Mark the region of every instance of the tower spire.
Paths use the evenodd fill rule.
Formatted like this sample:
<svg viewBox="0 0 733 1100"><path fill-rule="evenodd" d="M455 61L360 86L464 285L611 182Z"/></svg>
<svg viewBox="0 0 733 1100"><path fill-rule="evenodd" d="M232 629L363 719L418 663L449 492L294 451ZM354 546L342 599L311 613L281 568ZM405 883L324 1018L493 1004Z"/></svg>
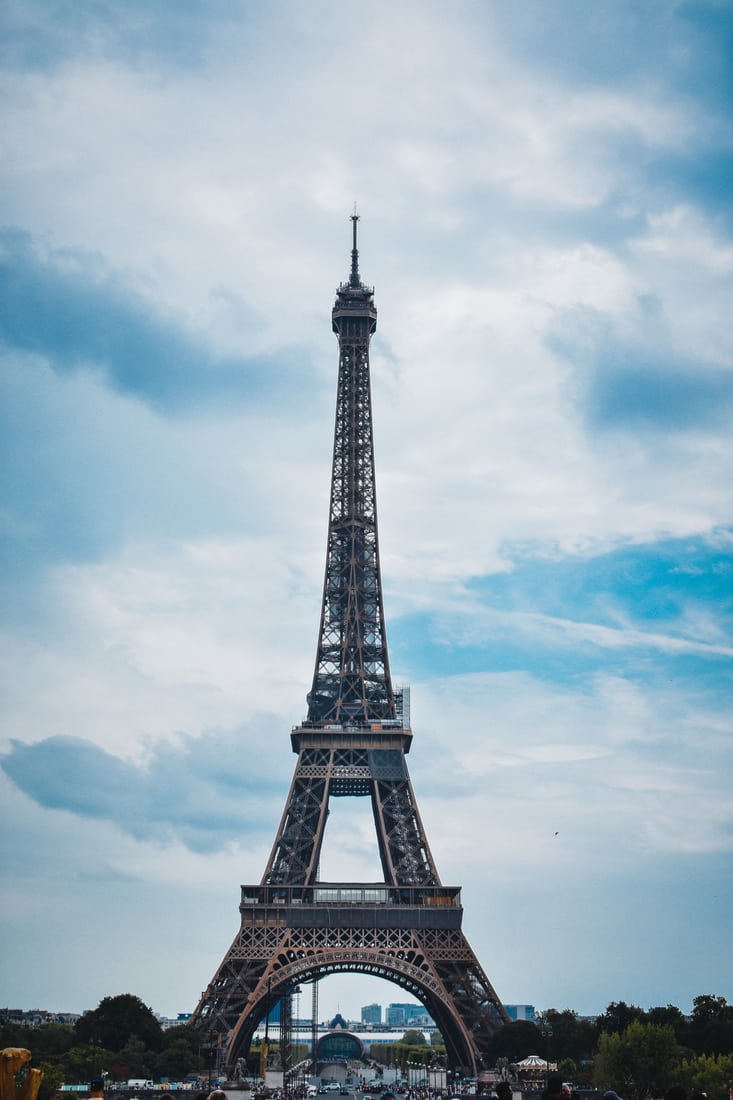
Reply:
<svg viewBox="0 0 733 1100"><path fill-rule="evenodd" d="M369 354L369 345L378 320L372 290L361 282L358 269L357 228L359 214L351 214L353 241L350 283L339 285L332 313L332 328L339 341L339 364L327 555L318 649L313 682L308 698L308 721L316 725L365 726L373 722L397 720L386 642L378 545Z"/></svg>
<svg viewBox="0 0 733 1100"><path fill-rule="evenodd" d="M357 288L361 285L358 267L357 227L357 224L360 219L356 207L356 203L354 203L354 212L350 217L352 222L353 232L353 238L351 258L351 272L349 284L352 288Z"/></svg>

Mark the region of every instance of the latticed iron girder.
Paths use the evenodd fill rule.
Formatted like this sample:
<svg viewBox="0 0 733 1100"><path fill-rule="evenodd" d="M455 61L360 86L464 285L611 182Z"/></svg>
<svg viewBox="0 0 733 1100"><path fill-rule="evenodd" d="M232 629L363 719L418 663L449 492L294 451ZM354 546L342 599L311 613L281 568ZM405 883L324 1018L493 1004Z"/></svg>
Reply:
<svg viewBox="0 0 733 1100"><path fill-rule="evenodd" d="M382 741L370 740L370 734L339 735L330 742L301 749L287 802L263 881L269 884L309 885L315 882L328 814L329 799L333 796L371 796L378 846L385 882L397 885L440 885L411 786L402 744L405 735L394 731L389 737L393 747L383 748ZM314 732L310 739L317 741L319 734Z"/></svg>
<svg viewBox="0 0 733 1100"><path fill-rule="evenodd" d="M369 362L369 343L372 327L366 299L364 316L353 315L344 321L333 322L341 344L333 459L328 544L319 641L313 685L309 697L309 721L329 723L395 720L396 712L390 675L385 632L378 544Z"/></svg>
<svg viewBox="0 0 733 1100"><path fill-rule="evenodd" d="M310 982L336 972L359 972L389 979L419 998L436 1021L446 1041L450 1062L474 1073L483 1065L487 1043L502 1021L503 1009L460 929L363 928L350 925L348 908L334 927L289 927L271 920L265 927L244 923L207 993L206 1008L200 1018L208 1027L227 1034L227 1065L233 1065L266 1013L281 996L302 982ZM336 910L330 916L339 920Z"/></svg>
<svg viewBox="0 0 733 1100"><path fill-rule="evenodd" d="M291 790L291 794L263 881L279 884L306 884L313 880L318 865L327 811L327 789L324 780L311 777L300 778L296 775Z"/></svg>
<svg viewBox="0 0 733 1100"><path fill-rule="evenodd" d="M428 847L410 783L402 782L380 782L375 785L373 802L378 823L377 830L379 839L383 838L388 861L390 882L426 885L440 885L439 879Z"/></svg>

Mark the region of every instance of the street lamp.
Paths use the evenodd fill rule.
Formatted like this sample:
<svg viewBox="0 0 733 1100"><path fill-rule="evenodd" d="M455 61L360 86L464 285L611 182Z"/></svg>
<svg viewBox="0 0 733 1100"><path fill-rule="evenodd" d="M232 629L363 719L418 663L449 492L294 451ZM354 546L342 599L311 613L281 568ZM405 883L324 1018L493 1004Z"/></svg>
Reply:
<svg viewBox="0 0 733 1100"><path fill-rule="evenodd" d="M549 1086L550 1046L550 1042L553 1032L550 1022L544 1021L541 1025L539 1030L546 1042L546 1090Z"/></svg>

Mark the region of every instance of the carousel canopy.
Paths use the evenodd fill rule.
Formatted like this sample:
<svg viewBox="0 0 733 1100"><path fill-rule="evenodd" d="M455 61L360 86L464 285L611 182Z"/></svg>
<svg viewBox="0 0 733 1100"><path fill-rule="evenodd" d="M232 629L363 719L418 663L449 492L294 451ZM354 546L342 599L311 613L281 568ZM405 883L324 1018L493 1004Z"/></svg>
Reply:
<svg viewBox="0 0 733 1100"><path fill-rule="evenodd" d="M516 1065L519 1070L540 1070L544 1071L549 1067L551 1069L557 1069L556 1064L549 1062L536 1054L531 1054L521 1061L517 1062Z"/></svg>

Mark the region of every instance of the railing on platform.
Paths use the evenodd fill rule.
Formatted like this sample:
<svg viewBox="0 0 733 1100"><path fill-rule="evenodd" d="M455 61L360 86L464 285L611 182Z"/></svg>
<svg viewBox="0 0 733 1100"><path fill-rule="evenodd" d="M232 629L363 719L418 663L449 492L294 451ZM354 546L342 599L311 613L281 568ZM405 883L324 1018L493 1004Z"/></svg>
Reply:
<svg viewBox="0 0 733 1100"><path fill-rule="evenodd" d="M261 906L363 906L436 907L461 908L460 887L404 886L394 886L387 884L318 883L310 886L258 885L242 885L241 890L241 905L246 906Z"/></svg>

